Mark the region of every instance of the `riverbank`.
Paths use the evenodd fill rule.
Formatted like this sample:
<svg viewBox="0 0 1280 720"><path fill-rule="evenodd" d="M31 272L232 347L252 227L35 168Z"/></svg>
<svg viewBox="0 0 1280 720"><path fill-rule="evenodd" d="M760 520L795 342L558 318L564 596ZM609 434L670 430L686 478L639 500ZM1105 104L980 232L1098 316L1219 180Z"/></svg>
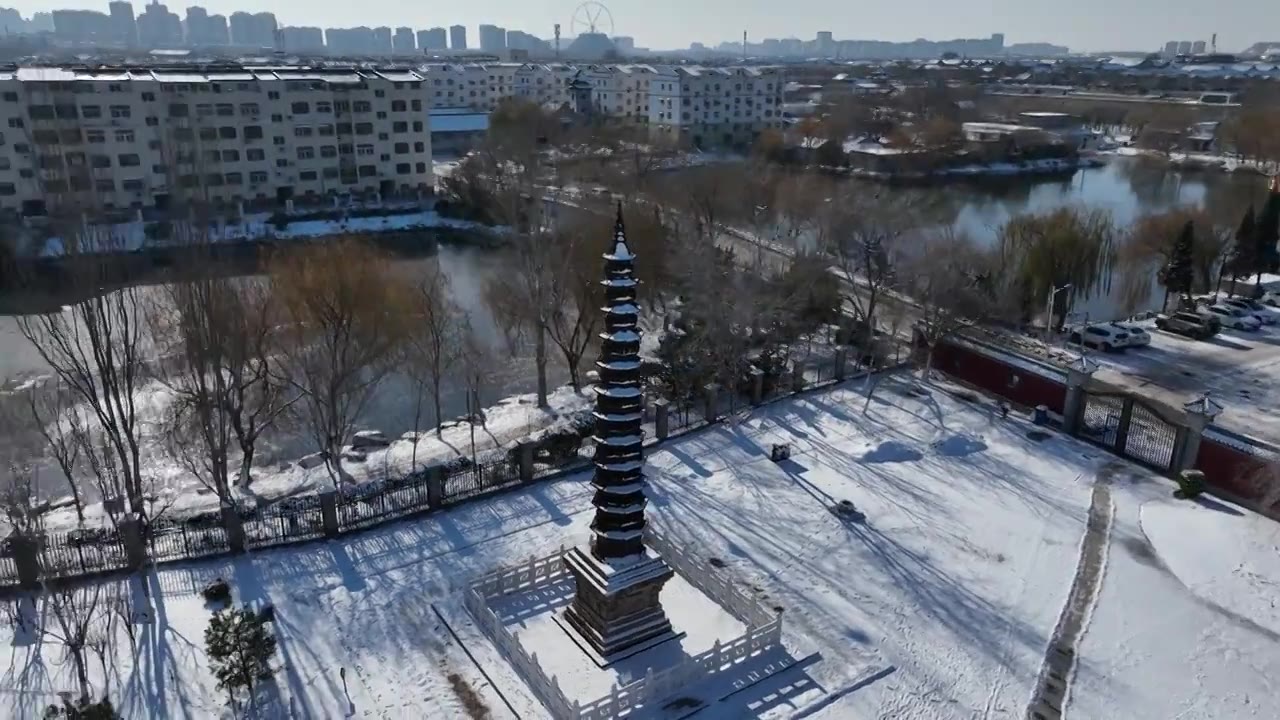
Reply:
<svg viewBox="0 0 1280 720"><path fill-rule="evenodd" d="M925 171L911 171L901 170L887 171L853 167L842 169L824 169L852 177L870 180L893 182L926 182L968 178L991 177L1066 175L1071 175L1082 169L1100 167L1106 163L1102 159L1091 156L1079 156L1070 158L1052 158L1018 161L1006 161L968 164Z"/></svg>

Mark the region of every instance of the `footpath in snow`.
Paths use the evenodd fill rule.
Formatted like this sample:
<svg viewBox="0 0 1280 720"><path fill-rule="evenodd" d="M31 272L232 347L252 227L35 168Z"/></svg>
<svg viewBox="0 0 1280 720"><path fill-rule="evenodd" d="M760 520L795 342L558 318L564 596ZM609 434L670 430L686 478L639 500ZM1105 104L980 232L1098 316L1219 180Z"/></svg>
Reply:
<svg viewBox="0 0 1280 720"><path fill-rule="evenodd" d="M699 718L1023 718L1049 641L1072 586L1094 485L1101 469L1118 461L1100 450L1054 435L1043 437L1021 418L1001 419L993 403L957 401L941 385L918 389L911 377L886 377L868 404L858 382L756 410L731 425L715 426L669 442L649 454L650 518L669 537L736 577L742 588L783 609L787 632L821 653L822 661L734 695L734 704L708 708ZM233 717L208 671L201 638L210 614L197 592L216 577L229 579L237 602L274 603L280 647L277 677L263 697L262 717L462 718L482 703L495 718L547 716L484 637L463 627L450 631L440 618L457 616L467 579L584 538L591 517L589 475L584 473L342 539L231 558L164 567L145 576L105 581L110 589L140 602L143 582L153 591L156 620L137 627L136 653L121 630L108 654L109 675L91 658L93 687L110 692L125 717ZM1278 579L1262 556L1275 553L1275 526L1224 504L1174 504L1169 483L1127 465L1110 487L1116 508L1100 592L1082 642L1070 717L1103 718L1240 717L1274 717L1280 648L1258 614L1257 603L1220 609L1210 597L1219 572L1234 574L1259 591ZM55 640L0 627L0 642L11 648L0 689L15 717L29 717L74 680ZM1179 514L1191 512L1202 549L1161 537L1190 521ZM769 447L791 443L791 461L770 462ZM863 668L856 682L823 668ZM808 687L807 693L788 694L783 687Z"/></svg>

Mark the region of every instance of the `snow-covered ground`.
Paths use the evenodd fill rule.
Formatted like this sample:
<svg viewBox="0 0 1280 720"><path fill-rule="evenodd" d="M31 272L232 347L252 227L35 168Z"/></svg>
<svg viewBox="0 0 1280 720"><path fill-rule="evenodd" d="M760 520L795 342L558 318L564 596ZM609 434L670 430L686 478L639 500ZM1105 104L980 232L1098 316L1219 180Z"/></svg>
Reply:
<svg viewBox="0 0 1280 720"><path fill-rule="evenodd" d="M920 394L906 375L883 380L868 406L860 382L760 409L736 421L674 440L648 457L652 520L692 551L717 559L749 590L784 608L786 629L816 648L823 660L736 696L735 710L715 708L699 717L790 717L799 710L814 718L1023 718L1046 648L1072 582L1093 484L1109 467L1116 510L1100 597L1082 643L1070 714L1078 718L1274 717L1280 648L1276 638L1277 526L1217 501L1173 503L1170 484L1078 442L1056 436L1036 442L1023 419L999 420L992 404L961 403L936 386ZM281 664L264 717L467 717L455 688L470 687L497 718L511 713L453 637L456 632L500 689L521 684L474 628L445 626L441 618L458 618L466 579L582 538L591 517L586 473L335 541L163 568L146 579L156 591L155 623L139 627L137 654L121 636L109 689L127 717L201 718L229 715L207 669L201 637L209 615L197 591L216 576L231 580L237 601L272 602L276 608ZM0 627L0 643L12 646L0 688L17 717L31 717L52 691L71 687L70 669L55 641L34 642ZM848 665L879 668L870 682L832 682L827 669ZM821 686L823 701L799 705L777 683ZM544 717L528 693L508 692L507 699L523 717ZM793 459L778 465L768 460L769 447L791 442ZM841 518L827 508L851 500L857 512ZM91 676L99 691L105 682L95 659Z"/></svg>
<svg viewBox="0 0 1280 720"><path fill-rule="evenodd" d="M1157 150L1138 148L1130 146L1122 146L1101 152L1105 154L1133 157L1141 156L1166 159L1171 163L1183 167L1199 169L1212 169L1230 172L1251 172L1259 174L1268 174L1274 172L1275 164L1263 161L1245 160L1235 155L1194 152L1177 152L1167 153Z"/></svg>

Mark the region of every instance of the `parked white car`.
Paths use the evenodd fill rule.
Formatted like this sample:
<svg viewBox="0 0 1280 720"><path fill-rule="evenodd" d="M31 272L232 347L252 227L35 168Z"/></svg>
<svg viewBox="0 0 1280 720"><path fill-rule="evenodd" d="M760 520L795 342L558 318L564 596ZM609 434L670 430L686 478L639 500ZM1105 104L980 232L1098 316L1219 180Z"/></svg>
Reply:
<svg viewBox="0 0 1280 720"><path fill-rule="evenodd" d="M1201 306L1196 311L1204 317L1216 318L1223 327L1247 331L1257 331L1261 326L1261 322L1250 314L1238 308L1220 304Z"/></svg>
<svg viewBox="0 0 1280 720"><path fill-rule="evenodd" d="M1255 301L1243 298L1224 298L1220 303L1228 306L1237 308L1251 315L1259 320L1262 325L1274 325L1277 321L1277 317L1276 313Z"/></svg>
<svg viewBox="0 0 1280 720"><path fill-rule="evenodd" d="M1144 347L1150 345L1151 341L1151 337L1149 333L1140 326L1132 324L1119 322L1112 322L1110 325L1128 334L1127 343L1126 347Z"/></svg>
<svg viewBox="0 0 1280 720"><path fill-rule="evenodd" d="M1122 350L1129 345L1129 331L1109 323L1073 327L1070 329L1069 342L1073 344L1081 345L1107 352Z"/></svg>
<svg viewBox="0 0 1280 720"><path fill-rule="evenodd" d="M1259 299L1262 304L1272 307L1280 307L1280 290L1268 290L1263 293Z"/></svg>

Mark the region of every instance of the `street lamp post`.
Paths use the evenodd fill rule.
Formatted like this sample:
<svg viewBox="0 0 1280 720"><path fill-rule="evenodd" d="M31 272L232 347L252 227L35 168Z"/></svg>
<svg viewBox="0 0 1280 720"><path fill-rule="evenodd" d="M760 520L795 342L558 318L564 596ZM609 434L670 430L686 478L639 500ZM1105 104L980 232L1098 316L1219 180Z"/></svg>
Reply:
<svg viewBox="0 0 1280 720"><path fill-rule="evenodd" d="M1059 292L1073 288L1072 282L1059 287L1051 287L1047 298L1046 319L1046 346L1051 343L1053 331L1053 314L1056 296Z"/></svg>

